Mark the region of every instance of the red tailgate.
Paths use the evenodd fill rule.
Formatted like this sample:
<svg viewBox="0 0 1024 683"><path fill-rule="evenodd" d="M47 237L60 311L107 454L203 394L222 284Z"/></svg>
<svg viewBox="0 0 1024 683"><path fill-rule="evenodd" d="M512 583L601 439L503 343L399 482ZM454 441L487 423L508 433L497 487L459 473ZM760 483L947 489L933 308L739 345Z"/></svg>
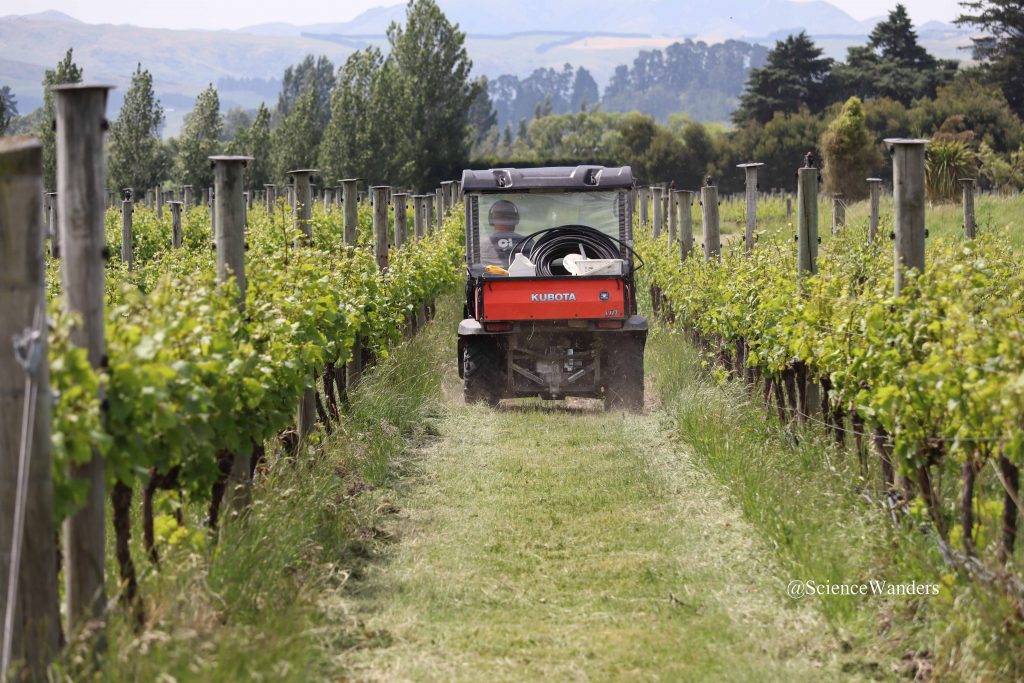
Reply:
<svg viewBox="0 0 1024 683"><path fill-rule="evenodd" d="M623 279L614 277L602 278L591 278L539 279L510 277L485 281L483 285L483 320L491 321L625 318L625 292Z"/></svg>

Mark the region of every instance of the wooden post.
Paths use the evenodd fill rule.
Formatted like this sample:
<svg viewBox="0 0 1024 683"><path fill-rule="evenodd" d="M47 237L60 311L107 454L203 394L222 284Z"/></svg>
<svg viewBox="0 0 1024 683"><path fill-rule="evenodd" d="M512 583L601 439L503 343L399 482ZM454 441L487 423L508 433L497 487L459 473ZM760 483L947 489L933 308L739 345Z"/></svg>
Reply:
<svg viewBox="0 0 1024 683"><path fill-rule="evenodd" d="M880 194L882 179L878 178L868 178L867 181L869 185L869 234L868 238L869 242L873 242L877 235L879 223L879 214Z"/></svg>
<svg viewBox="0 0 1024 683"><path fill-rule="evenodd" d="M965 239L974 239L976 234L975 209L974 206L974 188L976 180L972 178L961 178L960 181L963 187L963 210L964 218L963 227Z"/></svg>
<svg viewBox="0 0 1024 683"><path fill-rule="evenodd" d="M171 211L172 243L172 248L180 248L182 245L182 231L181 216L182 202L178 201L167 202Z"/></svg>
<svg viewBox="0 0 1024 683"><path fill-rule="evenodd" d="M681 190L677 192L677 199L680 209L680 252L681 262L686 260L694 244L693 234L692 213L692 203L695 192L687 190Z"/></svg>
<svg viewBox="0 0 1024 683"><path fill-rule="evenodd" d="M298 169L287 172L294 180L291 188L294 195L293 214L295 222L295 229L301 232L301 237L296 240L296 246L308 246L312 244L312 226L311 222L312 202L312 195L310 179L311 175L320 172L314 169ZM298 444L303 444L312 431L317 417L314 391L312 387L307 387L304 391L298 407L296 420L298 439Z"/></svg>
<svg viewBox="0 0 1024 683"><path fill-rule="evenodd" d="M439 196L442 207L442 214L447 215L451 208L451 190L450 192L451 181L442 181L440 184L440 191Z"/></svg>
<svg viewBox="0 0 1024 683"><path fill-rule="evenodd" d="M55 259L59 259L61 254L60 251L60 234L58 218L57 198L56 193L48 193L49 202L48 225L48 231L51 243L51 256Z"/></svg>
<svg viewBox="0 0 1024 683"><path fill-rule="evenodd" d="M81 322L72 333L71 342L87 350L88 359L93 368L105 367L104 316L104 256L105 248L103 194L105 185L103 143L108 86L66 85L50 88L55 96L56 121L57 183L60 227L63 243L62 287L67 311L76 314ZM64 570L69 632L75 634L88 622L101 616L106 605L104 568L106 555L105 534L106 473L103 458L94 450L89 463L71 466L70 475L87 483L84 506L66 520L64 532Z"/></svg>
<svg viewBox="0 0 1024 683"><path fill-rule="evenodd" d="M841 228L845 228L845 196L841 193L834 193L832 197L832 235L838 235Z"/></svg>
<svg viewBox="0 0 1024 683"><path fill-rule="evenodd" d="M184 209L187 214L190 211L194 203L193 186L191 185L183 185L183 195Z"/></svg>
<svg viewBox="0 0 1024 683"><path fill-rule="evenodd" d="M44 229L42 222L42 146L37 139L27 136L0 138L0 311L0 437L0 618L6 623L7 610L13 607L9 644L4 642L0 678L7 680L47 680L47 664L58 651L61 630L60 623L51 464L51 411L45 298ZM30 349L38 360L28 375L15 356L12 339L33 328L41 333ZM8 677L11 659L25 662L28 670ZM24 408L34 412L28 431L23 435ZM15 569L11 554L13 542L17 542L20 561ZM18 571L14 594L7 594L13 570ZM20 457L23 442L29 459L22 470ZM102 212L102 184L95 198ZM31 376L33 385L26 396L26 379ZM18 502L24 514L14 514ZM25 498L18 498L19 487Z"/></svg>
<svg viewBox="0 0 1024 683"><path fill-rule="evenodd" d="M122 200L121 261L128 266L129 271L133 271L133 215L134 209L132 199Z"/></svg>
<svg viewBox="0 0 1024 683"><path fill-rule="evenodd" d="M244 234L246 207L243 191L244 168L253 157L241 156L211 156L214 168L215 190L213 194L217 219L214 231L217 262L217 273L219 282L226 282L233 278L238 290L237 306L244 311L247 285L245 270L245 238ZM247 505L250 495L250 454L234 453L225 496L230 505L237 510Z"/></svg>
<svg viewBox="0 0 1024 683"><path fill-rule="evenodd" d="M406 201L409 196L407 193L393 193L392 200L394 215L394 241L396 248L400 247L408 241L408 231L407 220Z"/></svg>
<svg viewBox="0 0 1024 683"><path fill-rule="evenodd" d="M798 253L798 272L817 273L818 240L818 182L819 172L817 168L811 167L798 168L798 189L797 196L798 212L797 231Z"/></svg>
<svg viewBox="0 0 1024 683"><path fill-rule="evenodd" d="M355 246L357 242L358 214L358 178L341 180L343 198L344 220L344 239L346 244L350 246Z"/></svg>
<svg viewBox="0 0 1024 683"><path fill-rule="evenodd" d="M667 238L669 251L671 252L677 233L679 210L679 201L678 191L670 189L666 190L666 201L668 208L668 223Z"/></svg>
<svg viewBox="0 0 1024 683"><path fill-rule="evenodd" d="M648 220L649 216L648 212L649 188L639 188L638 192L639 194L640 218L640 226L643 227L648 225Z"/></svg>
<svg viewBox="0 0 1024 683"><path fill-rule="evenodd" d="M293 205L293 213L296 230L301 231L306 245L312 244L312 226L311 222L312 208L312 199L310 179L311 175L320 171L313 169L300 169L287 172L294 180L293 190L295 199ZM296 244L301 243L297 240Z"/></svg>
<svg viewBox="0 0 1024 683"><path fill-rule="evenodd" d="M753 251L755 242L756 220L758 193L758 184L757 180L758 168L765 164L756 162L737 165L745 171L745 199L746 205L745 238L745 248L748 255Z"/></svg>
<svg viewBox="0 0 1024 683"><path fill-rule="evenodd" d="M719 216L719 210L717 186L711 185L705 185L701 190L702 224L705 257L705 261L709 261L713 258L719 261L721 248Z"/></svg>
<svg viewBox="0 0 1024 683"><path fill-rule="evenodd" d="M891 138L884 140L893 158L894 220L894 276L894 292L898 297L903 287L906 269L914 268L923 273L925 266L925 148L929 141L924 139L907 139Z"/></svg>
<svg viewBox="0 0 1024 683"><path fill-rule="evenodd" d="M423 239L425 232L425 203L424 199L425 195L413 195L414 211L414 232L416 240Z"/></svg>
<svg viewBox="0 0 1024 683"><path fill-rule="evenodd" d="M276 185L272 184L264 184L265 192L265 205L268 214L272 214L276 203Z"/></svg>
<svg viewBox="0 0 1024 683"><path fill-rule="evenodd" d="M388 197L390 193L390 186L375 186L370 188L372 194L373 210L374 253L379 270L384 270L388 264Z"/></svg>
<svg viewBox="0 0 1024 683"><path fill-rule="evenodd" d="M651 188L653 199L653 215L652 236L656 239L660 237L663 226L663 215L662 211L663 207L662 198L663 188L656 186Z"/></svg>

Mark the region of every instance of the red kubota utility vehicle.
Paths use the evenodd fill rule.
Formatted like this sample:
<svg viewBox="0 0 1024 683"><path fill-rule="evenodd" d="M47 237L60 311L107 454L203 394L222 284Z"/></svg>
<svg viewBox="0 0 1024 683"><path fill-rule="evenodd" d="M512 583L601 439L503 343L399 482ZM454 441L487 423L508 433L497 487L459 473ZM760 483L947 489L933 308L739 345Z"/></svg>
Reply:
<svg viewBox="0 0 1024 683"><path fill-rule="evenodd" d="M458 330L458 357L466 401L483 401L495 406L503 398L537 396L548 400L572 396L603 398L607 409L641 410L643 403L643 356L648 326L645 318L637 314L634 272L638 258L631 248L632 232L628 202L633 180L630 167L579 166L546 168L464 171L462 182L466 205L466 247L468 267L465 313Z"/></svg>

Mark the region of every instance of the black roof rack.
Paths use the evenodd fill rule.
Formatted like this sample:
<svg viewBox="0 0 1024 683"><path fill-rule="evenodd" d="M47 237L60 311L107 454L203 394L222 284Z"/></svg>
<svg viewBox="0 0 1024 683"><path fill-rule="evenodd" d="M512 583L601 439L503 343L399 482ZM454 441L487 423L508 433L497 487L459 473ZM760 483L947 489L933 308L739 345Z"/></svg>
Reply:
<svg viewBox="0 0 1024 683"><path fill-rule="evenodd" d="M481 170L464 170L462 178L462 191L482 191L491 192L518 191L535 189L566 190L589 190L631 188L633 184L631 166L609 167L585 165L572 167L512 168Z"/></svg>

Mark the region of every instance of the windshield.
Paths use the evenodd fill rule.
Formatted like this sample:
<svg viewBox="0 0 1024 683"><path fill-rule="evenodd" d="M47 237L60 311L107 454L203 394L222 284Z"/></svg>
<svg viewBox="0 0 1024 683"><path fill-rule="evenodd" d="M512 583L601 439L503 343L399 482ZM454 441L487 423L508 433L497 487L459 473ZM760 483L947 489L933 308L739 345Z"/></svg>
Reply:
<svg viewBox="0 0 1024 683"><path fill-rule="evenodd" d="M617 239L620 235L618 213L618 191L591 191L587 192L545 192L484 194L479 197L479 220L481 263L493 265L508 265L508 253L522 239L539 230L566 225L585 225Z"/></svg>

